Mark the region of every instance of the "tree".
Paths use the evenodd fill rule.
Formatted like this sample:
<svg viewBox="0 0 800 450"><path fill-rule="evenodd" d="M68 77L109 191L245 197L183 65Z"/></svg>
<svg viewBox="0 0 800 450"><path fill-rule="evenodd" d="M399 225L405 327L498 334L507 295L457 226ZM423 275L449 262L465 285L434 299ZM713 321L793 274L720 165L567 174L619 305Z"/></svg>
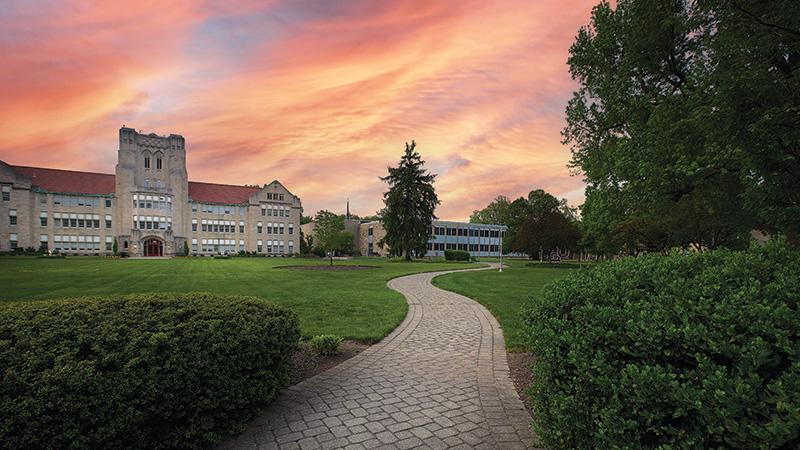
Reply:
<svg viewBox="0 0 800 450"><path fill-rule="evenodd" d="M595 246L611 249L614 230L639 229L653 218L681 217L671 230L663 230L676 245L701 248L740 247L746 234L756 226L793 236L798 234L800 205L800 69L800 21L795 2L784 0L769 2L664 2L656 0L619 0L615 9L606 1L593 8L591 24L579 30L568 60L572 76L580 83L567 107L567 125L563 132L564 142L572 147L571 167L582 172L587 183L586 204L582 216L586 237Z"/></svg>
<svg viewBox="0 0 800 450"><path fill-rule="evenodd" d="M521 226L515 241L515 248L519 251L526 253L533 259L537 254L541 261L550 250L572 251L576 250L581 236L580 230L576 224L559 211L546 211L540 214L528 216Z"/></svg>
<svg viewBox="0 0 800 450"><path fill-rule="evenodd" d="M312 217L303 215L301 215L300 222L301 225L306 224L312 222Z"/></svg>
<svg viewBox="0 0 800 450"><path fill-rule="evenodd" d="M353 233L344 230L344 222L342 217L326 210L321 210L316 215L314 221L314 239L319 247L327 253L330 257L330 264L333 265L333 256L334 252L351 252L354 238Z"/></svg>
<svg viewBox="0 0 800 450"><path fill-rule="evenodd" d="M314 245L313 234L306 235L301 229L300 231L300 252L302 255L306 255L312 252Z"/></svg>
<svg viewBox="0 0 800 450"><path fill-rule="evenodd" d="M499 196L483 210L474 211L470 218L470 223L493 223L502 224L508 227L503 242L503 252L517 251L524 252L522 243L517 244L517 237L522 224L531 217L540 218L549 213L559 213L573 223L578 223L577 209L569 206L566 199L559 199L541 189L529 191L527 198L520 197L510 202L506 196Z"/></svg>
<svg viewBox="0 0 800 450"><path fill-rule="evenodd" d="M393 255L404 255L406 260L410 260L413 254L424 255L426 251L426 245L430 237L432 220L436 218L434 212L439 202L433 185L436 175L424 170L424 162L419 154L415 150L416 144L413 140L410 145L406 143L405 151L397 167L389 167L387 176L380 179L389 184L389 190L384 193L384 207L381 217L386 234L383 240L389 247Z"/></svg>
<svg viewBox="0 0 800 450"><path fill-rule="evenodd" d="M188 241L184 240L183 247L183 256L188 256L190 251L189 248Z"/></svg>
<svg viewBox="0 0 800 450"><path fill-rule="evenodd" d="M118 247L118 243L116 238L115 236L112 247L112 252L114 256L117 256L119 254Z"/></svg>

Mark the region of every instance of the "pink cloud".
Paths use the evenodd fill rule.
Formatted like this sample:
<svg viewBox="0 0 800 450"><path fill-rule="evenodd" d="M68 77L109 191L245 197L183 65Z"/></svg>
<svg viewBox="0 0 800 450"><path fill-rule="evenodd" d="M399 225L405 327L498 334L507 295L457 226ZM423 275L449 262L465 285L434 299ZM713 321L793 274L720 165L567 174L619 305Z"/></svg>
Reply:
<svg viewBox="0 0 800 450"><path fill-rule="evenodd" d="M568 174L569 151L560 142L564 106L574 88L566 67L567 50L579 26L586 24L593 1L549 2L431 2L422 0L350 3L285 2L266 5L244 1L214 7L194 2L138 2L135 11L110 4L99 9L57 8L51 16L32 10L15 10L0 19L0 26L10 25L10 38L0 41L0 48L15 63L0 70L0 94L10 99L0 107L0 158L15 163L113 171L117 128L123 124L161 133L182 133L187 139L191 179L236 183L263 183L278 178L303 199L307 214L320 209L341 209L347 197L358 214L371 214L381 207L382 184L377 178L399 159L404 142L415 138L432 171L439 173L437 187L443 202L437 214L446 219L463 219L498 195L517 196L539 187L580 204L582 181Z"/></svg>

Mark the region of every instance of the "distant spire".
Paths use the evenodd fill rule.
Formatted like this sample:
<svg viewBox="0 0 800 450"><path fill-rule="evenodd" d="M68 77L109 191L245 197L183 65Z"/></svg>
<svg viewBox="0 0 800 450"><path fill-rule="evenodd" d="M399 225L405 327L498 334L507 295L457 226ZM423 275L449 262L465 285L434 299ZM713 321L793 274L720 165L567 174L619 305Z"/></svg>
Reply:
<svg viewBox="0 0 800 450"><path fill-rule="evenodd" d="M350 219L349 199L348 197L347 201L346 212L346 219Z"/></svg>

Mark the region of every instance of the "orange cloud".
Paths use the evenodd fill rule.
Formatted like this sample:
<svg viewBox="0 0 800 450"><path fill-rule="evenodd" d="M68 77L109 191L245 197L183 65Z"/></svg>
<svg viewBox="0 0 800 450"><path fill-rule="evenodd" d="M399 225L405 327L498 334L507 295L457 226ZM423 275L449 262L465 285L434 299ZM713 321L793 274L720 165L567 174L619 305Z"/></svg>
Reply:
<svg viewBox="0 0 800 450"><path fill-rule="evenodd" d="M566 67L567 50L578 27L587 22L592 1L557 2L479 1L446 2L416 1L312 2L303 0L270 4L244 1L213 7L195 3L138 3L136 12L113 5L97 10L60 8L57 17L42 18L34 11L14 11L0 20L0 26L11 24L10 40L0 40L0 49L17 63L0 71L0 81L12 100L0 106L0 158L16 163L113 171L116 129L123 124L150 131L184 134L188 141L190 178L205 181L261 183L278 178L303 199L307 214L323 208L339 210L348 196L356 212L369 215L381 207L383 184L377 179L400 158L404 142L415 139L430 169L439 174L437 185L442 204L437 214L446 219L463 219L498 195L517 196L541 187L578 205L582 200L582 180L568 176L569 151L559 143L565 103L574 88ZM31 31L15 26L24 15Z"/></svg>

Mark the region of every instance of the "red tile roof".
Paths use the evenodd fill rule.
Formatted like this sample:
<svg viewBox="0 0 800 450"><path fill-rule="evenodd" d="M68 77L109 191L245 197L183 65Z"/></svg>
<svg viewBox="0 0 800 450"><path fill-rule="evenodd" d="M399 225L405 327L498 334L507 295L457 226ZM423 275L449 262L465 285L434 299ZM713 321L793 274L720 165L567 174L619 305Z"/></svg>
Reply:
<svg viewBox="0 0 800 450"><path fill-rule="evenodd" d="M106 195L115 193L115 176L111 174L105 174L56 169L43 168L20 166L9 166L15 171L31 178L32 185L51 192L68 193L95 194Z"/></svg>
<svg viewBox="0 0 800 450"><path fill-rule="evenodd" d="M249 197L260 190L261 188L257 187L217 184L210 183L189 181L188 186L189 196L192 200L206 202L216 203L239 204L248 202Z"/></svg>
<svg viewBox="0 0 800 450"><path fill-rule="evenodd" d="M33 186L51 192L102 195L114 194L115 190L115 175L88 172L21 166L9 166L16 172L30 177ZM189 199L202 202L234 204L246 203L251 195L259 191L260 187L230 185L188 181Z"/></svg>

